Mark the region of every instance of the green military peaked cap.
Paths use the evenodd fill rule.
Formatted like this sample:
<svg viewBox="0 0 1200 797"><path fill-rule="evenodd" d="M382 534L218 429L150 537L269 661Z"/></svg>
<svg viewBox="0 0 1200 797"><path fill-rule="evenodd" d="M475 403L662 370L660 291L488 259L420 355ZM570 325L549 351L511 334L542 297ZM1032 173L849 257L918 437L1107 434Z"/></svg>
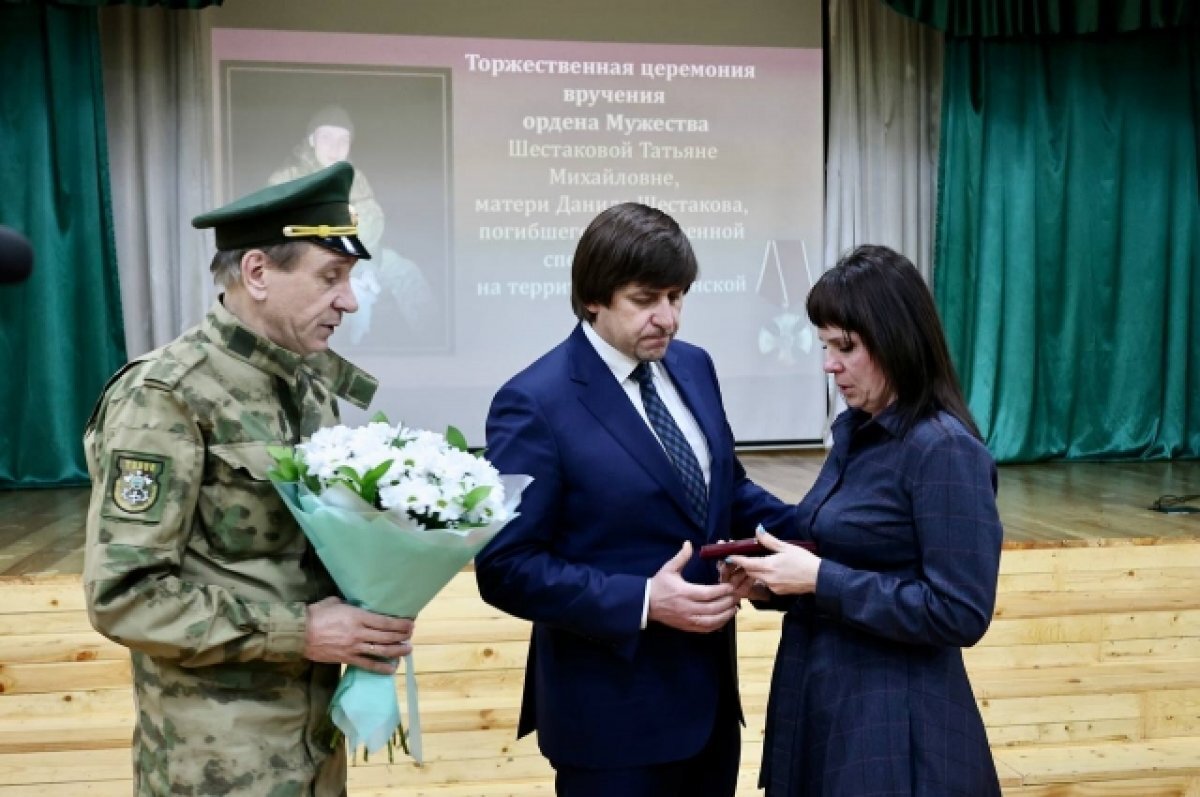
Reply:
<svg viewBox="0 0 1200 797"><path fill-rule="evenodd" d="M370 254L358 237L357 219L349 202L350 188L354 178L354 168L347 162L338 162L315 173L260 190L194 218L191 223L198 229L214 228L218 250L233 250L306 240L336 252L363 259L370 259Z"/></svg>

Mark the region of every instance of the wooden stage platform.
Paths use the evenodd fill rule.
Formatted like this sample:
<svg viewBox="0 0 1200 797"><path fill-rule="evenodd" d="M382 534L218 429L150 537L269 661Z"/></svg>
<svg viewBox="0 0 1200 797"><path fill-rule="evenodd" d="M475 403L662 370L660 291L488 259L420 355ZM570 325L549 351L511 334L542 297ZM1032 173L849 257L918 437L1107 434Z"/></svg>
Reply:
<svg viewBox="0 0 1200 797"><path fill-rule="evenodd" d="M1200 797L1200 514L1163 514L1146 509L1159 496L1200 494L1200 462L1166 463L1051 463L1000 468L1000 504L1006 535L996 616L985 639L965 654L1006 794L1056 797ZM130 794L129 737L133 721L127 653L89 629L79 584L85 489L0 492L0 797L111 797ZM471 572L464 572L424 611L415 637L427 760L423 767L378 756L351 769L351 796L499 797L553 794L552 775L531 738L513 740L528 631L527 624L494 611L479 599ZM780 616L745 608L738 617L743 701L747 716L739 797L755 795L767 692ZM785 499L798 501L815 477L822 454L752 453L742 457L753 478Z"/></svg>

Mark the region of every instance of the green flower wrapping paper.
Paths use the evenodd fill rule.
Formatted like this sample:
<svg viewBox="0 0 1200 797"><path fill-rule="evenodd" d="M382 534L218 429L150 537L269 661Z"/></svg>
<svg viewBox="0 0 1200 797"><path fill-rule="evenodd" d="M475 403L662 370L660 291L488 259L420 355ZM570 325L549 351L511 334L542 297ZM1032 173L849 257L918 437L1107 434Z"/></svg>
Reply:
<svg viewBox="0 0 1200 797"><path fill-rule="evenodd" d="M465 444L453 428L444 436L374 422L366 427L322 429L299 447L272 449L278 464L271 477L278 491L347 601L372 612L413 619L437 594L514 516L522 492L532 479L527 476L500 476L488 462L465 451ZM354 751L363 746L370 754L389 744L397 733L416 762L423 762L417 686L411 653L405 660L408 731L403 730L394 679L351 666L344 673L331 705L332 718Z"/></svg>

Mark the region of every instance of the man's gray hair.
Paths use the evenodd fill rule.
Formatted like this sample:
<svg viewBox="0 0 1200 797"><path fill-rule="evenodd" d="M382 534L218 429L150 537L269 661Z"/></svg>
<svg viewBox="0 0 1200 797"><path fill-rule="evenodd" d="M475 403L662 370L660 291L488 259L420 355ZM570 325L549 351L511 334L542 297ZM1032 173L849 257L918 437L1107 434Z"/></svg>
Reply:
<svg viewBox="0 0 1200 797"><path fill-rule="evenodd" d="M290 271L296 261L311 244L303 241L295 241L286 243L229 250L218 250L211 263L210 268L215 284L222 289L227 289L241 281L241 273L240 264L245 254L253 249L261 250L271 262L282 271Z"/></svg>

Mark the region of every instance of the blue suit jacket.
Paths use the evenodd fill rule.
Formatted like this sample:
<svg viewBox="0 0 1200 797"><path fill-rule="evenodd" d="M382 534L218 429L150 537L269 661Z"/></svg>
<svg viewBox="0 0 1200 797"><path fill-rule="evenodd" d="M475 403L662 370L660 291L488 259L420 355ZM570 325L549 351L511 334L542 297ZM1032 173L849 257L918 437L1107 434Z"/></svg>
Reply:
<svg viewBox="0 0 1200 797"><path fill-rule="evenodd" d="M716 539L749 536L757 523L792 537L796 511L750 482L736 458L711 359L703 350L680 341L672 342L663 363L705 436L712 456L707 527L690 518L683 487L666 453L578 325L569 338L506 384L494 398L487 421L488 456L503 473L527 473L535 478L521 499L520 514L475 560L480 593L489 604L534 623L518 735L537 729L540 749L552 762L581 767L627 767L679 760L697 754L710 736L722 692L736 702L736 664L733 623L712 634L689 634L654 623L639 630L646 581L690 539L694 549ZM695 583L716 583L717 567L696 557L684 568L684 578Z"/></svg>

